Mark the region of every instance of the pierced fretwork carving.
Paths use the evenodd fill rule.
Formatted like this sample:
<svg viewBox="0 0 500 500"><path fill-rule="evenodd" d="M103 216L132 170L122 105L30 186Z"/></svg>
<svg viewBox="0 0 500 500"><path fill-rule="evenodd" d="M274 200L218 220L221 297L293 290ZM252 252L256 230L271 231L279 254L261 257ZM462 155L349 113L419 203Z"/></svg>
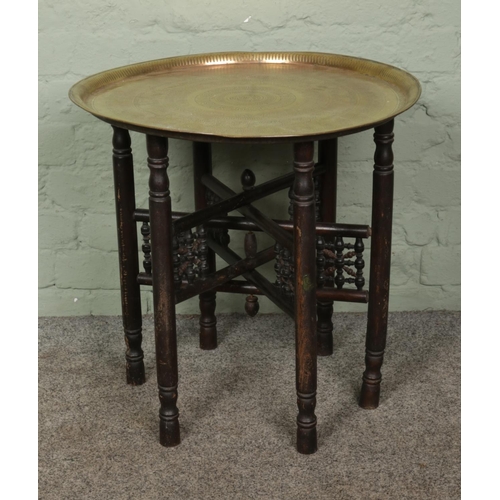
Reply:
<svg viewBox="0 0 500 500"><path fill-rule="evenodd" d="M289 250L276 242L275 246L276 260L274 268L276 273L276 279L275 284L285 296L290 298L293 296L294 286L294 275L292 254ZM288 212L290 221L293 219L293 207L292 196L293 190L291 186L288 192L289 201Z"/></svg>
<svg viewBox="0 0 500 500"><path fill-rule="evenodd" d="M183 280L191 284L197 279L205 278L208 273L208 248L205 228L201 226L196 233L190 230L180 233L173 238L173 255L174 283L176 287L180 286Z"/></svg>
<svg viewBox="0 0 500 500"><path fill-rule="evenodd" d="M199 226L197 234L198 246L197 248L199 260L198 268L199 270L199 276L203 278L209 274L208 255L209 248L207 241L207 234L204 226Z"/></svg>
<svg viewBox="0 0 500 500"><path fill-rule="evenodd" d="M275 243L276 260L274 268L276 272L276 280L275 285L278 286L283 294L288 297L292 297L294 288L294 276L292 256L289 250L283 247L278 243Z"/></svg>
<svg viewBox="0 0 500 500"><path fill-rule="evenodd" d="M181 277L179 273L180 258L179 253L179 243L178 239L175 235L172 239L173 249L173 264L174 282L175 288L179 288L181 285Z"/></svg>
<svg viewBox="0 0 500 500"><path fill-rule="evenodd" d="M317 259L316 257L317 281L317 287L319 288L323 286L325 282L325 268L326 260L324 255L325 241L322 235L318 236L317 235L316 250Z"/></svg>

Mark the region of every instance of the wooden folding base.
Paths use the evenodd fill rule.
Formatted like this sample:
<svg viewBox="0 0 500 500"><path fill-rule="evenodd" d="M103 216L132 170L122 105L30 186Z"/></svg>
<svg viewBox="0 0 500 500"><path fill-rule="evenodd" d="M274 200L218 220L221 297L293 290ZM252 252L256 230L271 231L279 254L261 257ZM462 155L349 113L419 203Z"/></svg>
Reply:
<svg viewBox="0 0 500 500"><path fill-rule="evenodd" d="M197 295L200 299L200 345L204 350L217 348L217 332L215 312L216 292L239 293L248 295L245 310L252 316L258 312L258 295L264 295L295 320L297 416L297 450L308 455L316 451L316 357L333 353L332 321L333 303L337 301L368 303L368 327L366 349L366 362L360 404L364 408L378 407L387 322L392 216L393 171L392 157L393 121L376 128L374 136L376 145L373 190L372 226L336 223L337 159L337 139L319 141L318 165L313 162L314 142L294 143L294 172L255 186L255 175L247 169L242 176L243 192L237 193L212 176L211 144L193 142L195 212L172 212L168 174L168 141L165 137L147 136L150 196L148 209L137 209L135 205L132 156L128 131L114 127L113 146L123 317L127 349L127 382L133 384L144 383L139 285L153 286L157 369L160 403L160 442L165 446L174 446L180 443L177 401L177 361L175 305ZM275 220L256 208L251 203L284 189L289 189L291 220ZM372 236L370 279L370 291L363 289L363 240ZM230 249L228 230L246 230L244 258ZM275 285L255 268L275 259L279 279ZM258 251L254 232L263 231L276 241L277 245ZM136 223L142 223L144 272L139 272ZM216 254L229 265L217 271L215 266ZM346 244L343 238L355 238L356 244ZM346 283L355 283L356 289L344 288ZM227 216L231 211L239 211L241 216Z"/></svg>

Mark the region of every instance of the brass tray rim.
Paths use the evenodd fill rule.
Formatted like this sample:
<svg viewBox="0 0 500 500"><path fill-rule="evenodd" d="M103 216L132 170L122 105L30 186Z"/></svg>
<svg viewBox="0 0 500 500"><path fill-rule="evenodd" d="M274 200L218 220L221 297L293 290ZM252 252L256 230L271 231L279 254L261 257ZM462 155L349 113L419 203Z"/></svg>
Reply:
<svg viewBox="0 0 500 500"><path fill-rule="evenodd" d="M299 52L293 51L263 52L231 51L204 53L169 57L134 63L109 69L86 77L74 84L69 91L69 99L79 107L111 125L140 132L176 138L212 142L273 142L313 140L351 134L372 128L388 121L411 108L418 100L422 91L420 83L417 78L410 73L395 66L365 58L340 54L321 52ZM207 66L244 63L263 64L286 64L337 67L380 79L397 87L400 91L400 95L404 95L405 90L408 95L403 105L383 119L375 122L367 122L355 127L333 130L318 134L291 135L241 136L219 135L204 132L200 133L163 128L159 129L134 122L109 117L98 113L86 103L85 96L100 90L113 83L130 78L155 73L159 71L186 68L190 66ZM356 65L360 65L369 73L359 71ZM379 75L393 76L394 80L383 78Z"/></svg>

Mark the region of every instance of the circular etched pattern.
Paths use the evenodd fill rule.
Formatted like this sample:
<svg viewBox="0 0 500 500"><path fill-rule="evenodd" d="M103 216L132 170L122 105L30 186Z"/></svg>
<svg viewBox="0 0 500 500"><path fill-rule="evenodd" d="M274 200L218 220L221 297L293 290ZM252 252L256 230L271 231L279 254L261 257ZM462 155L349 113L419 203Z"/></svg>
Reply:
<svg viewBox="0 0 500 500"><path fill-rule="evenodd" d="M243 111L247 113L260 113L264 109L267 111L280 110L292 106L297 99L296 95L290 90L280 87L273 87L262 85L250 85L245 87L239 86L221 86L219 88L204 90L195 94L194 101L201 107L214 110L226 109L236 111Z"/></svg>
<svg viewBox="0 0 500 500"><path fill-rule="evenodd" d="M322 137L350 133L382 123L409 108L420 96L420 85L411 75L394 67L371 61L333 54L305 53L222 53L164 59L118 68L88 78L75 85L70 92L71 98L80 106L106 121L132 130L160 132L168 136L204 140L220 139L225 140L287 140L291 138Z"/></svg>

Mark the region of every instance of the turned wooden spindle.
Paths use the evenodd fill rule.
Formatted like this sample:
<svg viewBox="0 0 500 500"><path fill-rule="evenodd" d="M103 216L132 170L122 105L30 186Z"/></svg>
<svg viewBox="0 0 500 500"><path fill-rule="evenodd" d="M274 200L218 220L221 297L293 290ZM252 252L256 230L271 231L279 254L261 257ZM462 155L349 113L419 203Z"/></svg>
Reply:
<svg viewBox="0 0 500 500"><path fill-rule="evenodd" d="M363 258L364 244L362 238L357 238L354 246L355 250L356 259L355 260L356 275L355 276L355 284L358 290L362 290L365 283L365 279L363 274L363 270L365 266L365 263Z"/></svg>
<svg viewBox="0 0 500 500"><path fill-rule="evenodd" d="M321 178L320 189L320 203L316 213L320 212L317 220L325 222L336 222L337 202L337 157L338 143L337 138L319 141L318 146L318 162L326 166L326 170ZM333 312L333 301L317 301L317 326L318 348L318 355L323 356L327 356L333 354L333 324L332 320ZM318 288L322 287L326 278L319 270L323 271L326 264L326 259L323 253L325 246L323 241L320 249L318 245Z"/></svg>
<svg viewBox="0 0 500 500"><path fill-rule="evenodd" d="M317 449L316 417L314 412L316 403L317 373L316 295L315 214L315 200L313 175L314 163L313 159L314 151L314 143L310 142L294 143L294 168L295 176L292 195L293 205L294 235L295 305L296 383L298 412L297 423L297 449L300 453L307 454L314 453Z"/></svg>
<svg viewBox="0 0 500 500"><path fill-rule="evenodd" d="M344 241L342 237L335 237L335 249L336 253L335 264L336 271L335 282L337 288L341 289L345 283L344 270L344 254L343 254L345 247Z"/></svg>
<svg viewBox="0 0 500 500"><path fill-rule="evenodd" d="M210 193L201 182L202 175L212 175L212 166L211 143L193 142L193 166L194 188L195 210L200 210L208 206L208 200ZM211 291L199 295L200 321L200 348L204 350L211 350L217 348L217 321L215 313L216 307L216 293ZM215 254L212 249L206 247L206 252L204 255L204 276L216 272L216 265Z"/></svg>
<svg viewBox="0 0 500 500"><path fill-rule="evenodd" d="M366 352L365 361L366 369L364 373L360 399L360 406L367 409L378 408L380 396L381 369L386 341L388 316L391 248L394 178L393 155L392 149L394 120L375 128L374 139L376 146L374 160L372 210L372 238L371 242L368 321L366 339Z"/></svg>
<svg viewBox="0 0 500 500"><path fill-rule="evenodd" d="M146 274L151 274L151 257L150 234L150 227L148 222L144 222L141 226L141 234L143 238L142 250L144 255L143 266Z"/></svg>
<svg viewBox="0 0 500 500"><path fill-rule="evenodd" d="M117 127L113 127L113 166L118 239L122 315L126 346L126 379L128 384L139 385L145 383L145 374L142 347L142 321L140 287L137 281L137 276L139 272L139 262L137 232L137 226L133 216L135 209L135 197L133 163L130 135L128 131Z"/></svg>
<svg viewBox="0 0 500 500"><path fill-rule="evenodd" d="M151 232L152 264L156 358L160 405L160 444L168 447L178 445L180 441L177 401L178 374L174 282L172 228L172 214L169 181L167 173L168 163L168 142L166 138L151 135L147 135L148 166L150 170L149 185L149 205Z"/></svg>
<svg viewBox="0 0 500 500"><path fill-rule="evenodd" d="M246 257L254 257L257 253L257 242L255 234L253 232L249 232L245 234L244 245L244 249ZM245 308L246 313L251 317L254 317L258 313L260 306L259 307L258 297L252 294L251 294L246 297Z"/></svg>

